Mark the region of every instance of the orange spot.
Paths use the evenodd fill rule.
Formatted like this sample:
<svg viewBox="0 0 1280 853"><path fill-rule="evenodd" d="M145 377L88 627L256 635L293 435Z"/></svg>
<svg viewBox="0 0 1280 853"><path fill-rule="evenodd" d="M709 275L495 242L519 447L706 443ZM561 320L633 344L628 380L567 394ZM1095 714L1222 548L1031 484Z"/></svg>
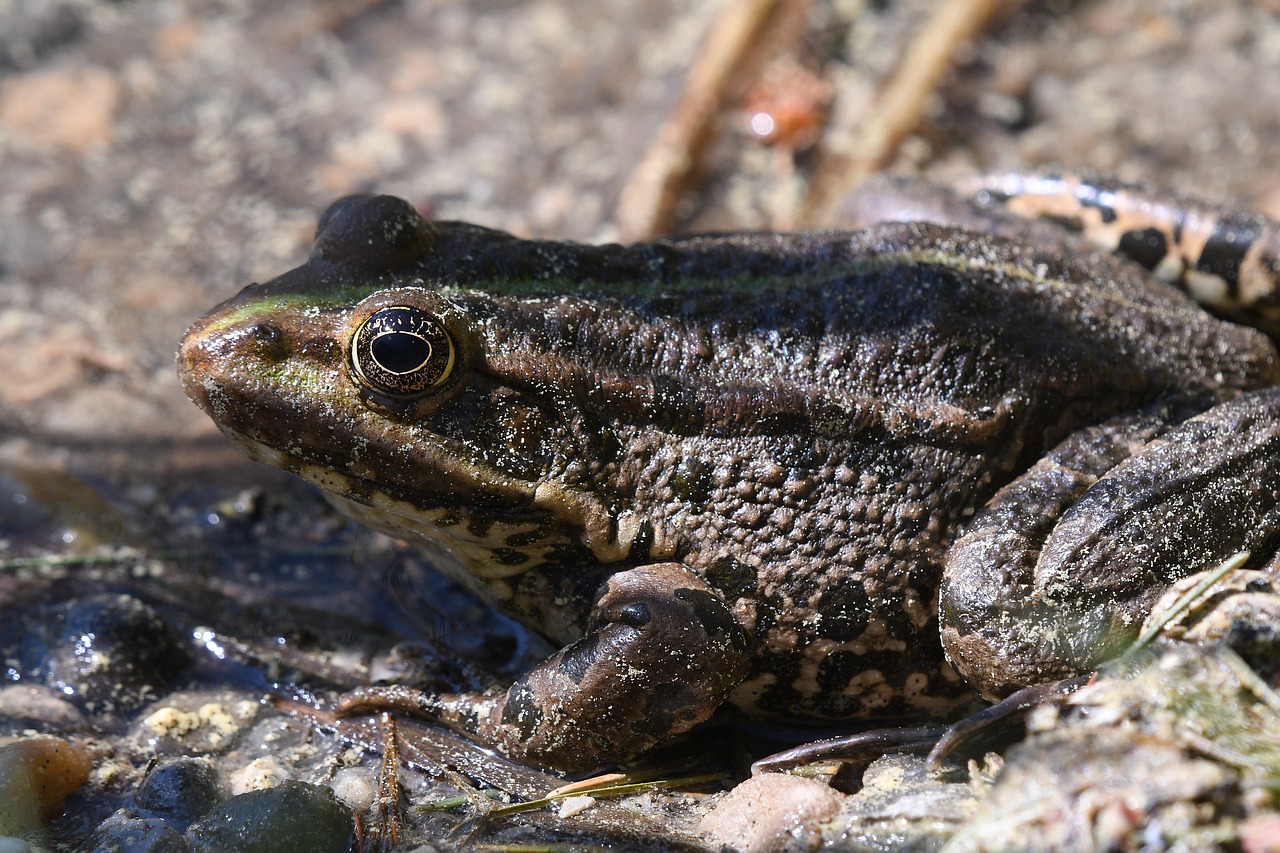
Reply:
<svg viewBox="0 0 1280 853"><path fill-rule="evenodd" d="M753 135L762 142L801 151L816 142L826 118L826 108L833 95L832 85L815 73L794 64L778 64L766 71L749 95L745 105Z"/></svg>

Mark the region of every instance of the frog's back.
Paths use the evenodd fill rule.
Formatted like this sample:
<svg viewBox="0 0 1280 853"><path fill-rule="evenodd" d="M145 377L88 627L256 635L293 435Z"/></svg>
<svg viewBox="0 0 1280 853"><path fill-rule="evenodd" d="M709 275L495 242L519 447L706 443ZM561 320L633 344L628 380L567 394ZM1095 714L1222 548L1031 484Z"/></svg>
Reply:
<svg viewBox="0 0 1280 853"><path fill-rule="evenodd" d="M672 404L699 404L705 418L689 428L716 430L715 410L730 405L735 391L752 407L771 400L798 417L797 405L818 406L827 430L864 429L866 417L853 417L844 427L830 420L844 410L880 409L890 418L952 406L971 413L1000 408L1013 398L1055 420L1065 415L1080 420L1167 394L1273 385L1280 375L1273 347L1261 333L1212 319L1182 294L1110 256L1093 256L1085 264L1047 255L1011 242L922 223L883 225L853 233L751 234L678 239L626 247L513 242L512 249L481 252L464 248L432 257L446 273L423 272L477 316L487 316L504 334L491 351L496 355L561 356L593 374L649 379L670 391ZM722 431L752 428L737 420Z"/></svg>
<svg viewBox="0 0 1280 853"><path fill-rule="evenodd" d="M1210 399L1277 380L1275 352L1261 334L1212 319L1179 293L1108 257L1077 265L1008 243L923 224L896 224L850 234L753 235L675 240L633 247L546 246L534 269L507 270L522 289L471 291L465 270L451 262L453 298L506 332L490 344L490 362L571 361L581 387L585 432L610 434L617 453L592 459L589 487L644 515L648 531L629 559L680 559L717 587L757 644L752 673L735 692L736 703L756 712L834 717L917 713L944 707L968 689L942 664L934 602L944 553L963 519L1067 432L1117 413L1174 396Z"/></svg>

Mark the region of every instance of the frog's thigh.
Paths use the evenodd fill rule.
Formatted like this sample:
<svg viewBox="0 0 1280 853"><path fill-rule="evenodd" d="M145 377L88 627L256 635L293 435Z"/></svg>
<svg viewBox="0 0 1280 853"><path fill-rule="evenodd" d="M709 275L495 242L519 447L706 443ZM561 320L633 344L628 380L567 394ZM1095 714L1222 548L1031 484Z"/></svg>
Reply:
<svg viewBox="0 0 1280 853"><path fill-rule="evenodd" d="M548 658L518 680L475 732L514 758L567 769L584 768L626 759L708 718L745 674L748 656L745 636L721 598L696 575L678 563L667 563L635 568L611 576L601 591L584 637Z"/></svg>
<svg viewBox="0 0 1280 853"><path fill-rule="evenodd" d="M987 697L1003 696L1020 686L1086 671L1122 648L1133 636L1153 601L1170 583L1244 549L1267 550L1280 525L1280 389L1269 389L1226 402L1161 434L1158 415L1124 419L1071 436L1021 478L999 493L968 527L949 552L940 608L944 646L957 669ZM1138 448L1134 443L1159 434Z"/></svg>

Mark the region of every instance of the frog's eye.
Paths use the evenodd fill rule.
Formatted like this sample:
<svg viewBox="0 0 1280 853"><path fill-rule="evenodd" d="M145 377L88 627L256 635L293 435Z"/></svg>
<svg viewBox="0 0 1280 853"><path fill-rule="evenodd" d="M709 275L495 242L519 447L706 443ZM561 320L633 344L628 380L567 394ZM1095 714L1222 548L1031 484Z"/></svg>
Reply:
<svg viewBox="0 0 1280 853"><path fill-rule="evenodd" d="M454 367L456 356L453 341L435 317L417 308L405 306L394 306L380 309L368 317L357 330L352 340L351 353L352 363L358 376L376 391L389 396L401 398L422 396L440 387L449 377Z"/></svg>

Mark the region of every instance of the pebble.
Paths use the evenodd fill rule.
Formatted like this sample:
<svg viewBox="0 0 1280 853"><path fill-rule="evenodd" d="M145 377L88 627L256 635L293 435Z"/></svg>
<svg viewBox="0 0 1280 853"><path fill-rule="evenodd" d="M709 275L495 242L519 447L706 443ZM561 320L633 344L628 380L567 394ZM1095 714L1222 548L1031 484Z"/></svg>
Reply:
<svg viewBox="0 0 1280 853"><path fill-rule="evenodd" d="M701 822L700 829L718 847L722 846L749 853L813 848L819 839L819 826L840 812L840 796L827 785L815 780L779 773L766 773L751 777L721 798Z"/></svg>
<svg viewBox="0 0 1280 853"><path fill-rule="evenodd" d="M135 811L142 816L162 819L180 831L185 831L189 825L223 801L215 766L207 760L185 756L167 760L151 768L134 794Z"/></svg>
<svg viewBox="0 0 1280 853"><path fill-rule="evenodd" d="M88 777L91 767L89 759L82 748L66 740L50 736L37 736L11 742L0 748L0 836L23 834L37 829L59 814L67 797L82 786Z"/></svg>
<svg viewBox="0 0 1280 853"><path fill-rule="evenodd" d="M143 818L123 809L113 814L98 826L92 853L188 853L190 845L180 832L159 818Z"/></svg>
<svg viewBox="0 0 1280 853"><path fill-rule="evenodd" d="M328 787L289 780L275 787L241 794L232 798L191 826L187 834L193 853L234 850L238 853L348 853L354 837L354 822L351 810L340 803Z"/></svg>
<svg viewBox="0 0 1280 853"><path fill-rule="evenodd" d="M18 719L53 728L63 732L88 728L88 724L84 714L61 694L44 685L23 683L0 687L0 717Z"/></svg>

